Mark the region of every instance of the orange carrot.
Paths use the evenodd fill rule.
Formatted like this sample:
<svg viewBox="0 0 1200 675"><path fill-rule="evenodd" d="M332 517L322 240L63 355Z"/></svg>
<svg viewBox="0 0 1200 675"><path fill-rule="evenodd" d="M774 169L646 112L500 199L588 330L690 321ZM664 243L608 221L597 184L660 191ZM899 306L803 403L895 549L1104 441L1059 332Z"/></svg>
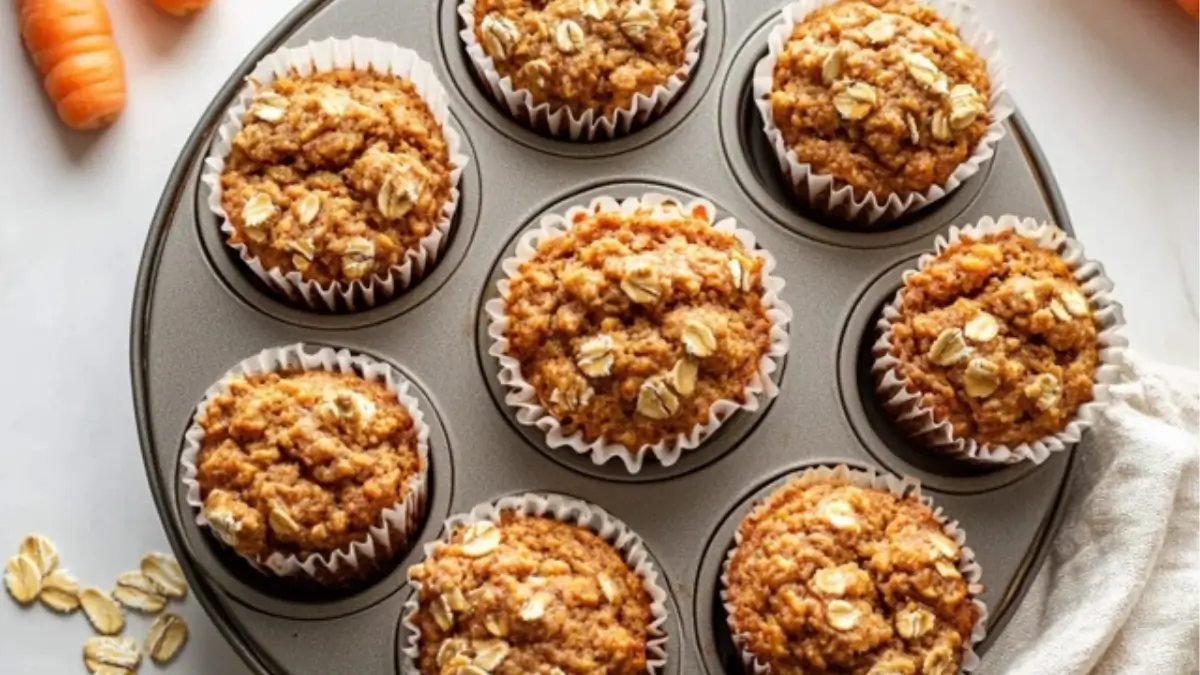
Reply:
<svg viewBox="0 0 1200 675"><path fill-rule="evenodd" d="M46 91L56 105L59 116L66 125L74 129L87 130L105 127L117 118L125 105L126 91L123 59L113 38L109 17L102 0L18 0L21 31L25 45L43 78Z"/></svg>
<svg viewBox="0 0 1200 675"><path fill-rule="evenodd" d="M212 0L152 0L159 8L168 13L178 16L182 16L202 9L209 5Z"/></svg>
<svg viewBox="0 0 1200 675"><path fill-rule="evenodd" d="M1194 18L1200 18L1200 3L1196 0L1178 0L1181 7Z"/></svg>

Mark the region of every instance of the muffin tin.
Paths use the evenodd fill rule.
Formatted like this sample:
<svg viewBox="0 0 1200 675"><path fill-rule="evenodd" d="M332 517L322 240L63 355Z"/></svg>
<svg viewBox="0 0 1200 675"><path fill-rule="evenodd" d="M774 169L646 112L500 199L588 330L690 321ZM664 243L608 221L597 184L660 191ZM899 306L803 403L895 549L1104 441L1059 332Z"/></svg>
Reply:
<svg viewBox="0 0 1200 675"><path fill-rule="evenodd" d="M381 675L405 672L401 615L408 595L404 570L421 558L421 545L437 537L444 518L510 493L537 491L565 494L595 503L622 520L644 539L671 594L667 674L741 674L718 599L716 578L736 524L757 498L789 473L819 463L845 463L915 476L952 517L960 520L983 568L991 624L981 654L1005 626L1037 569L1059 520L1076 450L1058 453L1041 466L1023 464L983 474L918 452L890 425L875 399L868 369L875 315L899 285L900 274L950 226L1009 212L1070 225L1051 176L1019 114L992 162L945 201L882 232L838 230L801 211L787 196L749 96L749 77L781 4L778 0L709 0L707 41L691 82L671 108L644 129L614 141L589 144L546 139L509 118L478 85L460 45L455 0L309 0L296 9L242 63L200 121L170 177L147 241L134 298L131 355L138 430L154 500L197 597L236 650L257 674L354 673ZM762 411L735 415L705 444L668 468L652 462L633 476L617 461L598 466L566 449L550 449L536 430L516 424L489 356L483 303L495 296L499 262L538 217L600 196L629 197L648 192L707 199L746 228L778 259L784 299L794 308L791 349L777 375L782 394ZM470 157L452 237L433 272L393 302L355 314L320 314L285 303L244 270L204 204L199 172L221 114L259 58L280 46L355 34L397 42L431 61L451 95L453 119ZM178 475L183 434L204 391L233 365L265 348L297 342L343 347L389 362L411 381L431 426L431 488L426 523L390 572L366 586L335 591L298 588L257 574L196 526Z"/></svg>

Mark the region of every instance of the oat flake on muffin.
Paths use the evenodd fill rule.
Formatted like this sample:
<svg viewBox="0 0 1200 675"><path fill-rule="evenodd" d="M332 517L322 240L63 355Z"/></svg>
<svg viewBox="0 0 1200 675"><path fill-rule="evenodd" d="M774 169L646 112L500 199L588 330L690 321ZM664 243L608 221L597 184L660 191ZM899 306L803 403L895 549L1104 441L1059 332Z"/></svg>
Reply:
<svg viewBox="0 0 1200 675"><path fill-rule="evenodd" d="M1060 256L1010 229L976 239L965 235L924 268L908 276L897 300L900 317L891 324L891 355L897 359L896 371L922 398L922 405L932 410L938 422L949 421L956 437L973 439L980 444L1014 446L1035 441L1062 431L1086 402L1092 401L1094 378L1100 362L1097 319L1071 268Z"/></svg>
<svg viewBox="0 0 1200 675"><path fill-rule="evenodd" d="M408 79L371 71L335 70L303 76L295 72L258 89L249 103L221 177L222 206L234 230L228 239L231 245L241 245L267 269L298 273L305 279L319 284L365 282L401 264L439 224L452 190L450 153L441 126Z"/></svg>
<svg viewBox="0 0 1200 675"><path fill-rule="evenodd" d="M689 32L689 0L551 0L542 3L525 0L475 0L475 37L499 74L511 78L515 89L530 91L535 104L548 104L553 108L569 108L576 117L588 110L609 119L616 111L632 108L636 94L650 96L657 87L664 86L684 68Z"/></svg>
<svg viewBox="0 0 1200 675"><path fill-rule="evenodd" d="M274 553L300 558L341 550L370 536L369 528L379 525L382 513L403 503L411 482L422 478L427 469L418 451L418 440L413 417L385 385L353 375L320 371L281 371L244 376L228 384L228 391L211 399L195 420L204 433L196 464L204 515L217 535L244 557L261 562Z"/></svg>
<svg viewBox="0 0 1200 675"><path fill-rule="evenodd" d="M651 600L640 579L615 549L590 530L549 518L504 511L497 523L485 521L457 525L423 562L410 569L410 577L420 588L418 609L411 619L421 634L417 666L421 675L452 675L481 672L496 675L582 675L602 672L611 675L644 675L648 670L647 648L652 626Z"/></svg>
<svg viewBox="0 0 1200 675"><path fill-rule="evenodd" d="M773 675L828 673L953 675L958 672L981 612L960 569L964 551L944 531L933 512L913 495L901 498L887 491L838 482L793 481L773 492L743 520L739 528L740 541L730 558L724 576L729 626L743 648Z"/></svg>
<svg viewBox="0 0 1200 675"><path fill-rule="evenodd" d="M955 27L931 8L913 0L842 0L815 10L797 24L776 63L770 97L773 118L788 148L795 151L799 162L811 165L814 174L826 175L879 198L921 192L946 182L957 167L970 157L989 127L990 82L986 63L960 38Z"/></svg>
<svg viewBox="0 0 1200 675"><path fill-rule="evenodd" d="M709 421L712 406L719 401L744 401L746 387L760 375L760 361L772 348L772 322L764 305L763 259L746 251L736 236L710 226L710 213L685 213L676 204L644 205L630 211L579 212L569 230L540 241L536 252L511 276L505 300L507 355L520 362L521 376L531 385L541 405L561 423L565 435L581 432L587 442L603 439L632 450L676 438Z"/></svg>

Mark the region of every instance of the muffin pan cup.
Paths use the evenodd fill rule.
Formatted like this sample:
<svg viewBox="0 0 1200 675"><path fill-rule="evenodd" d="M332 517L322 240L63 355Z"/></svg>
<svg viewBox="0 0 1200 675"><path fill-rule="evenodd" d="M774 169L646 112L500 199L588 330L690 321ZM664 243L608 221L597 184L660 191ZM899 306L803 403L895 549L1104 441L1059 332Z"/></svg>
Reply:
<svg viewBox="0 0 1200 675"><path fill-rule="evenodd" d="M784 485L795 483L807 485L829 484L838 485L850 485L889 492L899 498L914 498L932 510L939 523L943 525L943 532L961 547L961 556L957 566L967 584L971 599L978 611L978 617L961 660L961 673L971 673L979 667L980 659L974 649L987 635L987 607L978 597L984 587L982 583L983 570L977 562L973 551L966 546L966 533L940 509L935 507L931 498L922 494L920 483L914 479L900 477L889 474L837 465L833 467L821 466L805 469L788 478ZM725 604L733 643L738 647L745 668L757 675L769 675L773 670L769 664L762 663L746 646L747 638L737 633L732 621L733 605L728 600L728 569L742 542L739 530L725 559L722 569L720 598Z"/></svg>
<svg viewBox="0 0 1200 675"><path fill-rule="evenodd" d="M457 0L310 0L302 4L251 53L216 97L189 140L169 181L148 237L133 303L131 362L136 416L152 495L196 597L252 671L260 675L355 672L365 675L397 675L404 667L406 570L424 558L422 546L438 538L444 518L511 495L553 493L598 506L636 532L651 553L667 598L667 658L660 675L744 675L740 657L721 653L731 637L720 613L720 566L733 541L732 528L765 485L804 468L845 464L919 478L925 493L967 532L988 584L979 597L989 609L988 636L974 648L986 662L989 643L1004 628L1046 553L1078 452L1088 452L1087 433L1076 449L1052 453L1041 466L1028 462L984 471L920 451L878 410L870 359L878 314L937 233L1009 212L1071 228L1049 172L1019 114L1008 119L994 158L949 197L876 232L849 232L803 207L756 168L774 168L761 127L744 123L758 114L749 95L753 66L767 51L767 34L780 20L780 4L771 0L708 1L709 29L692 79L664 115L620 139L591 143L557 140L522 127L480 84L461 42ZM567 448L549 448L541 431L518 423L500 382L484 309L523 230L602 195L623 201L650 193L712 203L774 257L794 319L789 324L790 348L772 377L780 393L756 411L738 410L707 440L668 468L649 455L636 476L617 461L599 465ZM201 173L218 129L257 63L280 48L349 35L369 36L413 50L446 87L448 111L470 157L454 227L433 268L390 302L350 313L317 312L270 289L220 239L220 220L209 208ZM181 479L184 436L208 388L249 355L296 342L344 349L392 366L409 383L430 428L430 470L426 514L375 580L351 588L310 590L252 570L197 523Z"/></svg>
<svg viewBox="0 0 1200 675"><path fill-rule="evenodd" d="M690 28L685 47L684 63L669 79L666 84L656 86L650 94L636 94L631 105L606 116L589 109L578 115L567 106L553 107L547 102L538 103L530 90L515 87L511 77L499 74L493 59L485 52L475 33L475 0L462 0L457 11L461 24L460 37L478 78L500 106L526 125L554 137L578 141L593 141L611 139L628 134L661 114L684 89L699 59L707 28L706 5L703 0L690 0L689 13Z"/></svg>
<svg viewBox="0 0 1200 675"><path fill-rule="evenodd" d="M862 193L831 175L814 173L811 165L800 161L795 151L788 147L781 131L775 124L770 97L773 86L773 76L778 57L784 50L796 24L802 22L809 13L836 0L797 0L783 8L781 21L770 30L768 52L755 67L753 81L754 99L762 119L763 131L769 139L785 181L790 185L797 198L810 206L853 227L876 228L923 209L947 196L980 170L994 156L996 144L1006 135L1005 120L1014 112L1006 90L1006 66L994 36L979 23L972 8L958 0L922 0L958 27L961 39L986 61L991 88L988 106L991 122L969 157L955 169L944 184L932 186L923 192L881 198L873 193Z"/></svg>
<svg viewBox="0 0 1200 675"><path fill-rule="evenodd" d="M228 392L230 383L245 376L284 370L317 371L358 375L369 381L383 383L408 412L413 421L417 442L417 453L423 470L408 485L401 500L381 513L378 521L360 541L326 554L311 554L302 558L275 552L262 559L242 557L261 573L287 577L300 577L321 584L337 584L371 576L403 548L423 517L427 501L430 466L429 440L430 430L418 401L410 392L410 384L393 368L368 357L326 347L310 348L301 343L284 347L267 349L239 364L208 390L196 412L197 420L215 398ZM181 458L181 480L187 492L186 503L195 510L196 524L210 530L218 540L225 541L226 534L206 517L202 510L204 503L197 475L197 465L205 434L198 421L194 421L185 434Z"/></svg>
<svg viewBox="0 0 1200 675"><path fill-rule="evenodd" d="M972 225L951 228L948 235L936 238L937 255L964 238L980 239L992 234L1011 230L1036 243L1039 247L1059 254L1069 266L1087 298L1100 329L1097 336L1100 348L1092 401L1083 404L1064 430L1051 436L1012 447L983 445L972 439L955 437L951 422L937 419L933 410L924 405L914 385L903 378L896 369L898 361L891 353L892 325L900 316L901 290L884 309L878 323L879 338L873 347L875 359L871 369L878 382L877 391L881 400L898 425L935 451L956 459L986 465L1025 462L1043 463L1053 452L1061 452L1079 442L1085 430L1093 426L1112 399L1110 387L1120 381L1127 340L1118 333L1124 322L1122 310L1112 297L1113 283L1105 276L1101 265L1084 257L1083 246L1053 225L1006 214L998 219L987 217ZM932 252L919 258L916 269L904 273L905 280L934 261L937 256Z"/></svg>
<svg viewBox="0 0 1200 675"><path fill-rule="evenodd" d="M504 497L494 502L477 506L467 513L451 516L444 525L442 541L446 541L455 527L486 521L498 523L504 513L510 511L524 516L549 518L588 529L612 546L633 572L639 576L650 599L651 624L648 628L647 653L647 675L660 675L667 660L667 643L670 637L666 631L668 616L668 594L664 589L653 559L641 539L623 523L599 507L561 495L528 493ZM412 664L419 658L421 647L421 634L414 621L419 605L420 583L410 580L413 592L404 607L403 629L407 634L402 654L410 660L401 671L406 675L420 675ZM437 541L425 545L423 551L426 559L433 555Z"/></svg>
<svg viewBox="0 0 1200 675"><path fill-rule="evenodd" d="M739 410L755 412L779 394L772 376L779 368L790 344L788 325L793 317L792 309L781 297L786 282L774 274L776 259L767 251L756 248L754 234L738 226L732 218L721 218L715 205L702 199L681 204L674 198L655 192L621 201L609 196L594 197L589 204L573 207L564 214L544 216L537 227L519 237L515 256L501 261L506 277L497 284L497 297L487 301L484 306L489 318L488 335L492 342L488 352L501 363L499 378L508 391L504 402L514 407L517 423L534 426L545 433L547 444L552 448L568 448L600 465L615 459L621 462L630 474L640 473L649 455L665 468L675 465L683 454L700 446L719 429L722 423ZM538 243L569 230L579 217L592 213L632 213L641 207L660 207L675 204L685 215L702 211L712 228L735 236L749 254L764 261L761 274L762 302L771 321L770 346L760 360L758 371L743 390L742 401L723 399L713 403L707 420L694 426L690 433L634 450L601 438L588 442L580 430L569 436L563 433L561 423L541 405L532 386L523 377L520 363L508 355L507 328L509 324L505 299L510 279L519 271L521 264L536 255Z"/></svg>
<svg viewBox="0 0 1200 675"><path fill-rule="evenodd" d="M421 238L417 248L406 251L403 262L390 268L387 272L351 282L335 281L325 285L306 279L298 272L266 267L244 244L226 243L238 253L242 263L268 286L291 300L317 310L352 311L373 307L385 302L409 287L434 266L448 239L460 198L460 179L469 159L463 152L463 142L450 120L448 93L430 65L410 49L379 40L357 36L347 39L327 39L292 48L283 48L265 57L248 76L246 85L230 105L218 130L201 179L208 189L207 207L221 220L221 233L227 240L235 231L223 207L221 177L235 137L243 126L242 118L257 91L293 71L303 75L340 69L349 69L391 74L411 81L441 127L451 164L451 190L439 221L431 233Z"/></svg>

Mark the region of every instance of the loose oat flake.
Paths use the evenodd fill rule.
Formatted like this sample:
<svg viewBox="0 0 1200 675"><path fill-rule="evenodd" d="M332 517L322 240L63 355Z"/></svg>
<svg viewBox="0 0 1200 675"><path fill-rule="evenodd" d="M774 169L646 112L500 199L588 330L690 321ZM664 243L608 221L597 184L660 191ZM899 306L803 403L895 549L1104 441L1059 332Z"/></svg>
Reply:
<svg viewBox="0 0 1200 675"><path fill-rule="evenodd" d="M55 546L51 540L43 535L37 534L30 534L23 539L19 547L19 554L27 556L36 566L42 579L56 570L59 563L59 557Z"/></svg>
<svg viewBox="0 0 1200 675"><path fill-rule="evenodd" d="M189 635L188 625L183 618L173 613L166 613L157 617L149 628L144 648L146 652L155 663L166 664L174 658L186 643Z"/></svg>
<svg viewBox="0 0 1200 675"><path fill-rule="evenodd" d="M999 366L993 362L982 358L975 358L970 361L964 376L964 382L966 393L970 396L976 398L985 398L994 393L999 386Z"/></svg>
<svg viewBox="0 0 1200 675"><path fill-rule="evenodd" d="M123 630L125 623L124 613L120 606L106 593L99 588L89 587L79 591L79 600L85 614L96 631L104 635L115 635Z"/></svg>
<svg viewBox="0 0 1200 675"><path fill-rule="evenodd" d="M59 569L44 578L39 599L45 606L58 613L72 613L80 607L79 593L79 582L65 570Z"/></svg>
<svg viewBox="0 0 1200 675"><path fill-rule="evenodd" d="M171 598L181 599L187 596L187 584L181 568L173 556L152 552L143 557L140 566L141 571L153 584L159 594Z"/></svg>
<svg viewBox="0 0 1200 675"><path fill-rule="evenodd" d="M827 568L819 571L814 575L813 580L814 586L821 592L833 596L840 596L844 594L849 580L843 570L836 568Z"/></svg>
<svg viewBox="0 0 1200 675"><path fill-rule="evenodd" d="M542 592L537 592L523 605L520 611L520 618L524 621L536 621L544 616L547 607L553 598L548 593Z"/></svg>
<svg viewBox="0 0 1200 675"><path fill-rule="evenodd" d="M875 44L885 43L891 40L895 34L896 25L886 18L880 18L865 26L863 30L864 34Z"/></svg>
<svg viewBox="0 0 1200 675"><path fill-rule="evenodd" d="M986 343L993 339L998 335L1000 326L998 320L993 316L986 312L980 312L965 325L964 330L964 336L975 342L982 343Z"/></svg>
<svg viewBox="0 0 1200 675"><path fill-rule="evenodd" d="M583 0L581 7L581 12L583 16L597 20L602 20L607 16L609 9L607 0Z"/></svg>
<svg viewBox="0 0 1200 675"><path fill-rule="evenodd" d="M41 574L36 563L25 554L20 554L9 559L6 565L4 577L6 587L9 593L19 604L27 605L33 602L41 591L42 581Z"/></svg>
<svg viewBox="0 0 1200 675"><path fill-rule="evenodd" d="M908 639L918 638L933 629L935 618L929 611L920 608L913 610L903 610L896 615L896 628L901 637Z"/></svg>
<svg viewBox="0 0 1200 675"><path fill-rule="evenodd" d="M822 64L822 81L826 86L830 86L840 78L845 64L845 52L840 45L829 51Z"/></svg>
<svg viewBox="0 0 1200 675"><path fill-rule="evenodd" d="M86 641L84 647L84 655L85 663L91 672L97 672L97 666L107 666L136 671L140 664L142 656L136 641L127 637L93 637Z"/></svg>
<svg viewBox="0 0 1200 675"><path fill-rule="evenodd" d="M119 575L117 579L117 586L113 592L114 599L127 608L144 613L157 613L165 607L166 598L159 594L157 587L147 576L140 571L128 571Z"/></svg>

